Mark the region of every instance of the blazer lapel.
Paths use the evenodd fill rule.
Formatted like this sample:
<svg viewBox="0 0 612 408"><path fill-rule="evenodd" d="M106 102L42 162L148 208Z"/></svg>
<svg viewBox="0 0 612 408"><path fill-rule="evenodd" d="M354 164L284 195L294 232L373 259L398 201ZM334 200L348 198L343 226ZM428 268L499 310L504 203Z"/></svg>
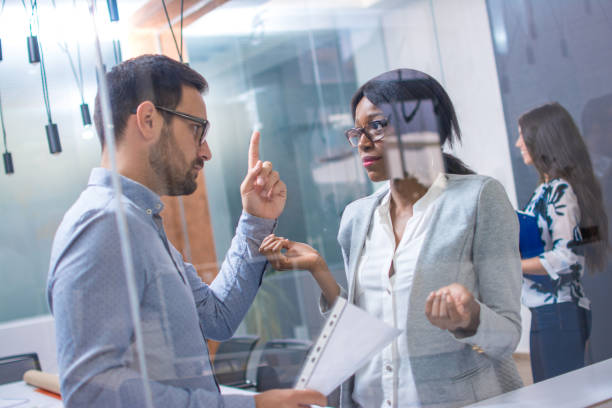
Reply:
<svg viewBox="0 0 612 408"><path fill-rule="evenodd" d="M356 270L369 228L373 214L381 200L388 191L388 187L380 190L373 194L369 197L362 200L359 206L355 211L357 215L354 219L351 234L351 241L349 262L347 274L348 296L349 302L354 303L354 298Z"/></svg>

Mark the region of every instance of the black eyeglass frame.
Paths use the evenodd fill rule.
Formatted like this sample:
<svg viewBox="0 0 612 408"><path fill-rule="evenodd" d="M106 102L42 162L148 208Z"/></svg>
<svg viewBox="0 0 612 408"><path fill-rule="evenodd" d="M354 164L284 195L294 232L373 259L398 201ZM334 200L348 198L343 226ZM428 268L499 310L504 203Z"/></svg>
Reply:
<svg viewBox="0 0 612 408"><path fill-rule="evenodd" d="M162 106L154 105L156 109L163 111L194 122L200 125L201 129L202 129L197 139L198 141L198 146L203 145L206 139L206 136L210 127L210 123L207 119L203 119L186 113L167 108Z"/></svg>
<svg viewBox="0 0 612 408"><path fill-rule="evenodd" d="M360 137L362 133L373 143L379 141L383 139L385 135L384 130L389 124L389 117L385 117L385 118L374 120L367 123L365 127L353 128L349 129L344 132L345 136L352 147L358 147ZM375 123L379 123L382 127L382 133L373 137L367 129L369 127ZM357 141L355 145L351 140L350 132L358 132Z"/></svg>

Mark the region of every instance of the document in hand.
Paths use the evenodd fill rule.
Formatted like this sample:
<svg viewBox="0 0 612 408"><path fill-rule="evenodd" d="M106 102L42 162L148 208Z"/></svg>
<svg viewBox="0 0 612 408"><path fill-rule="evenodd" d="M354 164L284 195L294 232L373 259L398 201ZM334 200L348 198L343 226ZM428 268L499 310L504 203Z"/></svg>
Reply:
<svg viewBox="0 0 612 408"><path fill-rule="evenodd" d="M400 334L401 331L373 317L363 310L346 301L339 296L316 342L310 352L295 385L295 389L314 389L325 395L329 394L358 370L362 366Z"/></svg>

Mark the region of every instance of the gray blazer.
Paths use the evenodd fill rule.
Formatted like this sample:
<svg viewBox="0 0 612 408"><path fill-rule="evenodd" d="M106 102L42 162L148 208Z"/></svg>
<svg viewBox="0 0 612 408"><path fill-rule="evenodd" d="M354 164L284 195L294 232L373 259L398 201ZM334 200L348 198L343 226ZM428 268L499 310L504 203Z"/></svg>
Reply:
<svg viewBox="0 0 612 408"><path fill-rule="evenodd" d="M419 398L424 407L450 407L461 406L494 396L521 387L522 383L511 356L518 343L521 331L520 309L521 269L518 247L518 220L501 184L492 178L475 175L447 175L447 188L435 202L433 220L417 261L410 297L408 331L402 335L408 336L408 352ZM425 317L425 304L428 293L453 282L461 283L472 292L481 305L480 324L476 334L470 337L458 338L449 332L433 326ZM349 301L354 302L356 268L375 209L388 191L388 187L348 205L343 214L338 235L347 275ZM340 397L341 407L352 407L353 378L342 384Z"/></svg>

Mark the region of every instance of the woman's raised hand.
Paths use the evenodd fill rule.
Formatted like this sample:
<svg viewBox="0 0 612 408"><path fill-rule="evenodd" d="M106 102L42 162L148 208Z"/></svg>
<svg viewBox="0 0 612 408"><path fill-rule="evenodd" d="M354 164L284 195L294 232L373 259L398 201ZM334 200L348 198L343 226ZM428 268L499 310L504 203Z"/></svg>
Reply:
<svg viewBox="0 0 612 408"><path fill-rule="evenodd" d="M308 245L303 243L293 241L270 234L263 241L259 249L260 253L266 256L273 267L277 270L308 270L312 272L324 262L321 256L315 249Z"/></svg>
<svg viewBox="0 0 612 408"><path fill-rule="evenodd" d="M308 270L316 281L321 289L322 293L329 305L332 305L340 294L341 290L329 269L325 261L315 249L304 243L296 242L271 234L264 239L259 250L261 254L265 255L273 267L277 270Z"/></svg>
<svg viewBox="0 0 612 408"><path fill-rule="evenodd" d="M426 301L425 309L425 313L429 321L434 325L442 329L451 331L459 337L474 335L479 325L480 306L470 291L462 285L457 283L454 283L430 293Z"/></svg>

